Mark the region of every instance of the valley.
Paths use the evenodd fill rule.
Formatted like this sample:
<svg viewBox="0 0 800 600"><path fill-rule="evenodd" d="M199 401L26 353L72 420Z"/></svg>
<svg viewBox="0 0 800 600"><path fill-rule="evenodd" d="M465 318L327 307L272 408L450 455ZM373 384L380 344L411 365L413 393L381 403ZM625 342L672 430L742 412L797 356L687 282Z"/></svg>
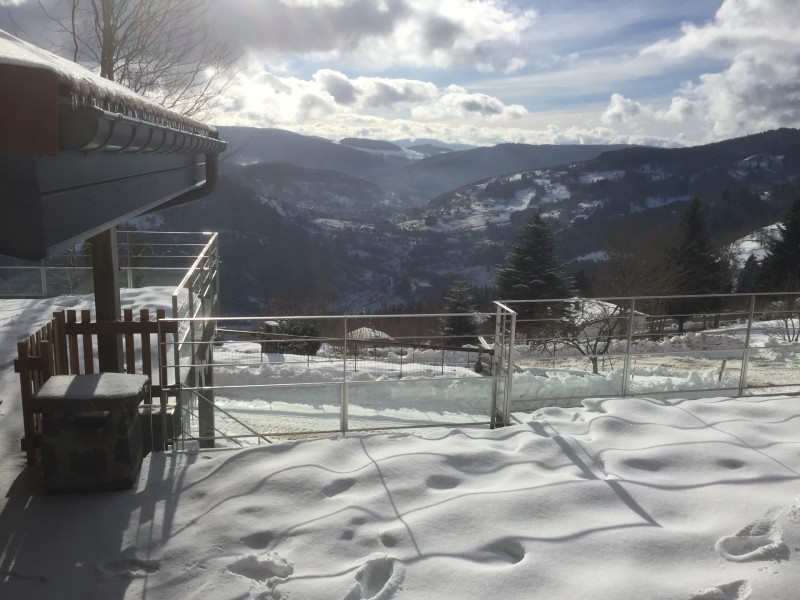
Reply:
<svg viewBox="0 0 800 600"><path fill-rule="evenodd" d="M658 227L668 231L694 196L703 202L714 244L725 244L777 221L800 191L800 130L782 129L708 145L686 148L501 145L455 151L434 143L409 147L372 140L346 140L341 143L275 130L223 128L221 134L231 142L228 156L222 163L217 191L202 202L137 219L135 227L171 230L219 230L222 237L224 311L236 315L279 311L360 313L380 311L396 305L421 304L439 295L459 276L476 286L493 286L495 265L502 264L523 223L533 211L540 211L556 232L560 257L570 263L572 272L593 269L612 230Z"/></svg>

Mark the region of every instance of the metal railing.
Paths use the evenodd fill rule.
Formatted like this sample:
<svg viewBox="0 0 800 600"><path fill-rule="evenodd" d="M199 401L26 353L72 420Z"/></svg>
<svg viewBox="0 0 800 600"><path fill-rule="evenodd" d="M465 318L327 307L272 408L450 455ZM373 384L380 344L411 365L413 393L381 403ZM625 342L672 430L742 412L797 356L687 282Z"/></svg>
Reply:
<svg viewBox="0 0 800 600"><path fill-rule="evenodd" d="M329 316L177 319L179 332L162 351L173 357L176 380L181 382L178 402L181 419L180 440L199 439L201 445L212 445L215 440L247 438L260 441L275 437L448 425L503 425L509 422L513 345L514 312L498 304L496 313L453 315ZM456 316L474 320L479 332L468 336L445 336L437 333L443 319ZM291 324L311 324L310 332L290 334ZM191 338L191 331L205 332L205 336Z"/></svg>
<svg viewBox="0 0 800 600"><path fill-rule="evenodd" d="M178 320L180 333L167 344L180 387L178 410L183 419L178 435L182 440L197 439L209 445L221 439L269 441L273 437L312 435L428 426L507 425L513 410L529 410L547 406L579 406L584 398L663 394L700 395L796 391L800 386L800 293L773 294L571 299L495 302L496 313L441 315L262 317L228 319L192 317ZM456 316L475 319L477 332L454 340L439 334L443 319ZM313 323L313 332L300 333L283 323Z"/></svg>
<svg viewBox="0 0 800 600"><path fill-rule="evenodd" d="M154 286L174 286L182 279L195 260L215 238L217 234L194 232L167 232L121 231L117 233L119 265L121 273L120 282L121 287L134 288ZM0 298L16 298L53 297L61 295L79 295L93 293L90 244L84 243L41 261L28 261L0 256Z"/></svg>
<svg viewBox="0 0 800 600"><path fill-rule="evenodd" d="M800 293L765 293L759 294L537 300L533 301L505 300L508 306L518 312L515 363L519 370L514 379L516 389L511 402L516 407L575 406L585 397L672 393L699 394L731 392L741 396L747 391L792 389L800 385Z"/></svg>

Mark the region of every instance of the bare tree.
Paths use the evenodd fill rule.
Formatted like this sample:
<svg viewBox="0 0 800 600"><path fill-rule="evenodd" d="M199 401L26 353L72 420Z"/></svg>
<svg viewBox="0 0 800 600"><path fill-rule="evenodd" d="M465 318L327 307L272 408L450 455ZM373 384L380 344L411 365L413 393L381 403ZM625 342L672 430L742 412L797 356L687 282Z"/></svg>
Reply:
<svg viewBox="0 0 800 600"><path fill-rule="evenodd" d="M557 344L562 344L574 348L589 359L592 366L593 374L599 374L598 360L600 356L607 354L613 341L625 333L629 319L625 314L626 310L617 305L597 300L578 299L574 301L564 317L558 337L553 341Z"/></svg>
<svg viewBox="0 0 800 600"><path fill-rule="evenodd" d="M617 296L646 296L670 294L675 291L677 277L674 266L668 262L668 249L672 241L672 236L666 230L641 222L625 221L610 229L607 234L605 248L606 260L601 269L601 278L607 287L602 292Z"/></svg>
<svg viewBox="0 0 800 600"><path fill-rule="evenodd" d="M239 54L209 34L206 0L64 0L55 10L49 11L38 1L44 12L69 39L63 50L70 53L72 60L90 68L98 69L102 77L115 81L160 104L185 116L204 119L211 115L219 100L237 80Z"/></svg>

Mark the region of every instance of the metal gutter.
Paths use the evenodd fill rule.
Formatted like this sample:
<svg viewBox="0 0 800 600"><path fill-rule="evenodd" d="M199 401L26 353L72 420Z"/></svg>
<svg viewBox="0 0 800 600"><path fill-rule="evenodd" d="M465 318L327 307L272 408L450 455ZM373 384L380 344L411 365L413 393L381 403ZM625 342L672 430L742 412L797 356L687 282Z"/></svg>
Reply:
<svg viewBox="0 0 800 600"><path fill-rule="evenodd" d="M59 123L59 150L90 152L94 151L136 153L180 153L184 154L201 153L215 156L226 149L227 143L209 135L176 128L170 125L118 113L110 112L97 107L90 107L74 109L70 106L61 105Z"/></svg>

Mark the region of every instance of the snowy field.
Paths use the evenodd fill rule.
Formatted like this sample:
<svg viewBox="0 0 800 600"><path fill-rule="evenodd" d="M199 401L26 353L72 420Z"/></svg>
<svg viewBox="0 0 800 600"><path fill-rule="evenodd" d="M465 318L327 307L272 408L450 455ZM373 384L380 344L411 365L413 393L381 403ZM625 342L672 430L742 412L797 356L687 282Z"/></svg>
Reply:
<svg viewBox="0 0 800 600"><path fill-rule="evenodd" d="M514 415L514 425L493 431L484 426L414 430L282 442L239 450L201 450L149 455L134 490L106 494L42 496L40 472L26 468L18 444L21 428L13 363L14 341L50 314L45 301L0 302L0 445L0 507L0 598L19 600L59 599L348 600L411 600L483 598L634 600L795 600L800 583L800 401L792 395L688 399L679 393L667 397L589 398L570 408L554 407ZM155 308L160 302L148 291L124 301Z"/></svg>

